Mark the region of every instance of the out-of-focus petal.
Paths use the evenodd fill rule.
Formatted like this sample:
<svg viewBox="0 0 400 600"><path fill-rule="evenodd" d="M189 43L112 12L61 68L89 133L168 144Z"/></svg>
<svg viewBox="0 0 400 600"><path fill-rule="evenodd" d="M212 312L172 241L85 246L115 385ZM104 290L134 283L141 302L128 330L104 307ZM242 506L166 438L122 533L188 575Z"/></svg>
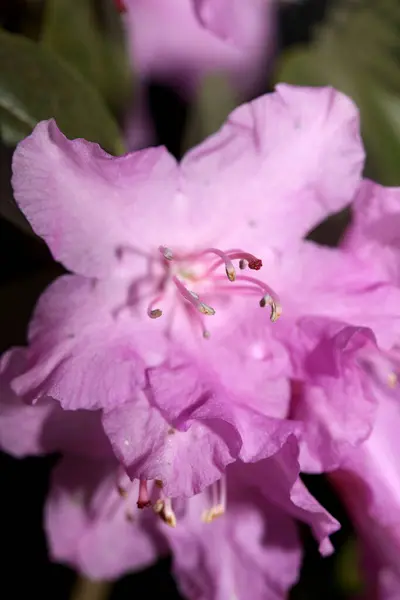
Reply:
<svg viewBox="0 0 400 600"><path fill-rule="evenodd" d="M180 520L176 529L165 532L174 553L174 570L183 593L189 598L195 598L199 600L224 600L228 598L251 598L255 600L282 600L287 597L287 592L297 579L300 565L301 553L294 523L281 511L263 500L256 492L251 496L241 495L241 489L232 492L228 489L229 510L211 523L203 523L201 513L209 508L206 492L189 500L185 516Z"/></svg>
<svg viewBox="0 0 400 600"><path fill-rule="evenodd" d="M117 463L113 461L92 461L70 458L64 458L56 468L53 477L50 493L45 510L45 527L49 541L50 553L53 559L70 565L89 577L95 579L113 579L132 570L144 568L153 562L165 545L156 530L156 521L153 513L144 511L140 514L132 517L130 512L131 508L117 493Z"/></svg>

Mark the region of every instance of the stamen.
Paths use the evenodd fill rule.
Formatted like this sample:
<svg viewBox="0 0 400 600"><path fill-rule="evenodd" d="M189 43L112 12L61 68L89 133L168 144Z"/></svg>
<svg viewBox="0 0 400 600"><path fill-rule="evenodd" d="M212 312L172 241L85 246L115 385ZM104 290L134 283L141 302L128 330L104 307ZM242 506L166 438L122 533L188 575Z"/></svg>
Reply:
<svg viewBox="0 0 400 600"><path fill-rule="evenodd" d="M201 329L203 338L205 339L209 339L211 335L210 331L205 326L203 317L196 311L192 311L188 306L188 315L190 319L194 319L199 325Z"/></svg>
<svg viewBox="0 0 400 600"><path fill-rule="evenodd" d="M140 480L139 489L139 493L137 503L138 508L143 509L143 508L151 506L151 503L148 491L147 484L147 480Z"/></svg>
<svg viewBox="0 0 400 600"><path fill-rule="evenodd" d="M120 497L126 499L128 496L128 492L123 486L118 484L117 487L118 495L119 493Z"/></svg>
<svg viewBox="0 0 400 600"><path fill-rule="evenodd" d="M234 282L236 278L236 272L233 264L230 258L227 254L220 250L215 248L209 248L205 250L199 255L211 254L209 253L214 254L218 256L225 265L226 274L228 278L231 282Z"/></svg>
<svg viewBox="0 0 400 600"><path fill-rule="evenodd" d="M171 527L175 528L177 523L176 516L172 508L171 498L164 497L157 500L154 505L153 509L160 517L163 521Z"/></svg>
<svg viewBox="0 0 400 600"><path fill-rule="evenodd" d="M245 270L248 265L249 264L247 260L242 258L239 262L239 266L240 270Z"/></svg>
<svg viewBox="0 0 400 600"><path fill-rule="evenodd" d="M253 284L253 286L245 286L235 285L235 291L239 291L247 293L253 293L257 290L261 290L264 294L260 301L260 307L271 306L271 313L270 318L273 323L282 315L282 307L278 295L266 284L260 280L246 275L240 275L236 278L238 282L243 281ZM215 286L215 290L225 291L226 287L219 285ZM222 282L224 279L218 276L214 276L214 282Z"/></svg>
<svg viewBox="0 0 400 600"><path fill-rule="evenodd" d="M160 246L159 249L164 258L170 261L173 260L174 257L173 253L171 249L165 246Z"/></svg>
<svg viewBox="0 0 400 600"><path fill-rule="evenodd" d="M201 518L203 522L207 523L211 523L215 519L221 516L225 513L226 509L226 497L227 493L226 486L226 477L222 476L220 480L211 485L211 495L212 507L204 511Z"/></svg>
<svg viewBox="0 0 400 600"><path fill-rule="evenodd" d="M274 322L280 317L282 313L282 309L281 305L276 303L276 302L272 297L271 295L267 294L260 300L260 307L264 308L267 305L271 307L271 314L270 319L273 323Z"/></svg>
<svg viewBox="0 0 400 600"><path fill-rule="evenodd" d="M234 249L226 252L230 259L240 259L239 267L243 270L247 265L250 270L260 270L263 265L262 260L249 253Z"/></svg>
<svg viewBox="0 0 400 600"><path fill-rule="evenodd" d="M187 289L183 284L178 278L179 277L174 276L173 279L174 282L182 296L187 300L199 311L203 314L208 315L214 315L215 311L212 307L203 302L199 301L199 296L193 292Z"/></svg>
<svg viewBox="0 0 400 600"><path fill-rule="evenodd" d="M392 389L396 388L398 384L398 374L400 371L400 355L398 349L394 349L387 351L380 350L372 344L359 354L359 362L364 369L377 380L380 384L388 387Z"/></svg>
<svg viewBox="0 0 400 600"><path fill-rule="evenodd" d="M147 309L147 313L150 318L155 319L156 319L162 316L162 310L158 308L154 308L156 304L162 300L163 298L163 294L160 294L160 295L153 299L149 304Z"/></svg>
<svg viewBox="0 0 400 600"><path fill-rule="evenodd" d="M271 311L270 319L273 323L281 316L282 312L282 307L278 296L268 285L261 281L255 278L244 275L242 275L238 278L243 281L247 281L250 283L252 283L258 287L264 292L264 296L260 299L260 307L271 306Z"/></svg>

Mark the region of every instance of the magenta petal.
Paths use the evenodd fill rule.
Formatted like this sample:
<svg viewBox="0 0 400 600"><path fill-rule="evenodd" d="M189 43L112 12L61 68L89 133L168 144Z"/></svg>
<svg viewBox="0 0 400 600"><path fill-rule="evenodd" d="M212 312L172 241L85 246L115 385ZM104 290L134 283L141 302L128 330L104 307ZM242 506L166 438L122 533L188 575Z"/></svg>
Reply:
<svg viewBox="0 0 400 600"><path fill-rule="evenodd" d="M157 364L163 357L163 340L148 329L150 319L138 320L124 307L126 287L122 281L115 281L113 285L103 282L95 282L78 276L65 276L60 278L49 287L39 300L30 328L30 344L27 355L27 367L12 383L13 390L32 401L47 395L59 401L63 408L76 410L80 408L95 409L117 405L126 401L145 385L145 364Z"/></svg>
<svg viewBox="0 0 400 600"><path fill-rule="evenodd" d="M70 141L59 130L53 120L39 123L31 135L19 144L14 154L12 182L16 201L36 232L46 241L56 260L60 261L70 270L89 276L105 276L119 265L118 250L125 246L140 248L144 239L156 250L171 225L171 215L178 179L177 163L164 148L152 148L120 157L113 157L105 152L97 145L81 139Z"/></svg>
<svg viewBox="0 0 400 600"><path fill-rule="evenodd" d="M272 20L273 15L269 14L273 11L273 4L264 0L249 0L245 3L240 0L192 0L197 15L201 24L207 29L226 42L234 44L241 50L257 45L255 41L265 26L265 22L268 18Z"/></svg>
<svg viewBox="0 0 400 600"><path fill-rule="evenodd" d="M199 21L194 0L168 0L168 4L158 0L125 0L127 10L124 17L132 65L140 81L153 81L170 84L185 98L193 94L204 76L210 73L224 74L230 80L242 98L246 94L254 94L254 89L258 88L265 72L273 42L272 33L275 25L270 15L273 11L272 3L259 0L248 0L249 8L242 10L232 20L229 16L223 20L228 26L224 29L235 34L234 44L226 42ZM212 23L208 22L214 31L215 18Z"/></svg>
<svg viewBox="0 0 400 600"><path fill-rule="evenodd" d="M132 570L144 568L153 562L164 546L161 539L155 528L156 522L153 512L137 514L129 518L132 507L118 495L116 486L117 480L117 464L113 461L89 461L64 458L54 473L50 492L45 511L45 526L50 547L50 552L53 559L70 565L89 577L95 579L112 579Z"/></svg>
<svg viewBox="0 0 400 600"><path fill-rule="evenodd" d="M304 424L304 432L301 443L300 462L303 471L317 473L337 468L349 452L363 442L371 434L377 405L371 378L362 367L364 354L367 348L376 346L372 331L366 328L348 326L328 320L305 318L298 325L303 348L311 348L303 364L303 372L299 374L299 381L294 381L291 416Z"/></svg>
<svg viewBox="0 0 400 600"><path fill-rule="evenodd" d="M269 501L273 503L293 517L307 523L311 528L315 537L319 543L320 552L324 555L330 554L333 549L329 536L340 528L340 524L316 501L299 478L300 467L298 459L299 453L298 442L295 437L291 436L278 452L274 456L259 462L241 467L241 476L248 486L257 486Z"/></svg>
<svg viewBox="0 0 400 600"><path fill-rule="evenodd" d="M261 243L278 248L294 244L319 222L348 203L359 185L364 155L359 133L358 114L356 107L347 97L330 88L303 88L280 84L274 93L265 95L236 109L219 131L186 155L182 162L182 169L187 181L185 189L201 212L207 211L211 224L218 218L220 222L220 237L224 236L226 247L242 247L245 239L250 249Z"/></svg>
<svg viewBox="0 0 400 600"><path fill-rule="evenodd" d="M115 453L125 466L131 478L157 479L162 481L165 494L172 497L181 496L190 496L199 492L205 487L219 478L226 465L235 460L240 448L240 441L232 428L226 423L195 422L187 432L181 432L173 428L161 415L157 409L150 406L145 398L141 398L105 413L103 420L104 428L113 446Z"/></svg>
<svg viewBox="0 0 400 600"><path fill-rule="evenodd" d="M331 473L330 478L347 506L359 535L368 555L378 571L395 571L400 581L400 468L399 463L400 441L399 437L400 417L399 391L392 397L380 395L377 415L371 435L365 442L349 454L339 470Z"/></svg>
<svg viewBox="0 0 400 600"><path fill-rule="evenodd" d="M258 498L256 493L246 498L240 497L240 489L238 494L228 495L228 511L211 523L202 522L201 515L209 506L206 493L188 500L186 515L180 520L176 529L165 531L174 554L174 570L182 592L186 597L201 600L224 600L228 598L251 598L255 600L285 600L289 589L297 580L300 564L301 553L294 523L282 512Z"/></svg>
<svg viewBox="0 0 400 600"><path fill-rule="evenodd" d="M400 238L399 234L400 226L400 188L391 188L382 186L369 180L365 180L362 185L353 203L353 218L343 243L345 249L354 253L366 260L369 268L387 277L398 286L400 282Z"/></svg>
<svg viewBox="0 0 400 600"><path fill-rule="evenodd" d="M10 388L10 381L25 368L25 353L23 349L18 348L12 350L3 356L0 365L0 447L6 451L17 457L61 451L73 454L97 457L106 457L112 455L112 450L101 424L100 413L96 411L63 411L57 402L50 398L44 398L33 406L23 402Z"/></svg>
<svg viewBox="0 0 400 600"><path fill-rule="evenodd" d="M163 482L165 493L169 496L189 496L197 493L219 478L227 465L239 458L246 462L257 461L278 451L291 434L298 431L299 425L294 422L273 418L258 408L256 402L250 403L222 388L218 381L210 381L198 371L196 365L183 364L162 366L148 371L150 405L143 394L135 400L105 413L103 424L118 457L123 463L132 478L159 479Z"/></svg>

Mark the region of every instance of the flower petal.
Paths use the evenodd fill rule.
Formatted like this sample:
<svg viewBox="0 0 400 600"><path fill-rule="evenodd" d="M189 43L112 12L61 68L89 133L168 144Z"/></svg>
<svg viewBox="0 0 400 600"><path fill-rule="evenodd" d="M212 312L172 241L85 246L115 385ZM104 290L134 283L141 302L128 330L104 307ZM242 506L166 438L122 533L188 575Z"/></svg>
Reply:
<svg viewBox="0 0 400 600"><path fill-rule="evenodd" d="M294 383L291 416L301 421L304 425L304 433L301 444L300 463L303 471L316 473L337 468L348 453L355 447L362 443L371 433L376 412L377 402L368 376L361 367L362 350L375 341L371 331L365 328L354 327L332 322L326 322L313 319L304 319L299 326L303 334L313 346L304 363L304 380Z"/></svg>
<svg viewBox="0 0 400 600"><path fill-rule="evenodd" d="M174 554L174 570L184 596L201 600L223 600L227 598L251 598L255 600L284 600L290 587L296 582L299 571L301 555L295 524L281 511L263 501L255 493L250 497L240 497L240 493L232 496L228 490L229 508L225 514L210 523L204 523L201 519L202 512L209 507L205 493L189 500L185 517L179 521L176 529L165 531Z"/></svg>
<svg viewBox="0 0 400 600"><path fill-rule="evenodd" d="M164 148L152 148L120 157L113 157L105 152L97 145L81 139L70 141L60 132L54 120L39 122L31 135L19 144L13 158L13 173L12 182L15 198L36 233L46 241L56 260L60 261L70 270L89 276L106 276L120 264L119 252L125 247L134 249L139 260L146 240L146 250L151 251L163 243L171 225L175 208L179 217L179 208L176 204L178 173L176 162Z"/></svg>
<svg viewBox="0 0 400 600"><path fill-rule="evenodd" d="M386 274L391 282L400 284L400 188L390 188L382 186L369 180L365 180L362 185L353 203L353 218L343 243L343 247L367 260L370 269Z"/></svg>
<svg viewBox="0 0 400 600"><path fill-rule="evenodd" d="M245 241L255 248L257 240L280 249L294 243L325 217L349 203L359 184L364 157L363 147L360 139L357 109L348 97L330 88L303 88L280 84L274 93L265 95L235 110L220 131L189 152L183 159L182 170L186 180L185 192L193 199L200 212L208 214L211 223L220 219L220 234L227 247L242 247Z"/></svg>
<svg viewBox="0 0 400 600"><path fill-rule="evenodd" d="M218 479L228 464L239 458L246 462L253 462L276 453L291 433L298 432L298 423L270 417L267 409L258 408L256 402L251 403L245 395L237 397L231 390L222 387L218 379L207 378L207 373L199 371L195 363L176 363L177 356L170 363L148 370L150 408L144 395L135 400L105 413L103 424L118 457L123 463L132 478L160 479L163 483L166 496L189 496L197 493Z"/></svg>
<svg viewBox="0 0 400 600"><path fill-rule="evenodd" d="M62 451L77 455L82 455L92 457L103 457L112 456L112 450L101 424L100 413L96 411L64 411L59 404L50 398L44 398L34 405L25 404L10 388L10 380L17 376L25 367L25 351L21 348L17 348L10 351L2 357L0 365L0 448L18 457Z"/></svg>
<svg viewBox="0 0 400 600"><path fill-rule="evenodd" d="M258 462L241 466L237 463L241 470L241 477L248 487L252 486L260 489L266 498L288 514L308 524L311 528L315 537L319 543L320 552L324 555L330 554L334 549L328 537L339 529L341 525L314 499L300 479L299 448L298 442L294 436L290 436L284 445L274 456Z"/></svg>
<svg viewBox="0 0 400 600"><path fill-rule="evenodd" d="M256 44L255 41L258 37L257 33L261 28L265 27L265 23L269 18L272 22L272 16L269 14L273 8L272 3L265 2L264 0L250 0L246 2L239 0L192 0L197 16L201 24L207 29L226 42L233 43L241 50Z"/></svg>
<svg viewBox="0 0 400 600"><path fill-rule="evenodd" d="M124 499L119 497L116 487L117 465L115 461L89 461L64 458L56 468L53 476L51 489L45 511L45 527L53 560L68 564L92 579L113 579L134 569L141 569L152 563L163 548L161 537L155 530L156 521L152 513L142 513L139 521L130 519L129 506L125 506Z"/></svg>
<svg viewBox="0 0 400 600"><path fill-rule="evenodd" d="M127 287L123 280L115 281L113 285L99 281L95 282L79 276L65 276L60 278L49 287L39 300L30 328L30 342L27 369L13 381L12 386L15 391L33 401L44 396L50 396L59 401L63 408L75 410L79 408L94 409L113 406L126 401L145 385L145 367L162 361L164 343L161 335L155 334L147 317L142 321L126 307Z"/></svg>
<svg viewBox="0 0 400 600"><path fill-rule="evenodd" d="M381 396L373 429L371 435L364 443L348 454L340 469L330 474L330 478L347 506L360 537L378 570L393 570L400 576L400 471L398 458L400 450L399 430L400 422L400 398L398 390L394 397Z"/></svg>

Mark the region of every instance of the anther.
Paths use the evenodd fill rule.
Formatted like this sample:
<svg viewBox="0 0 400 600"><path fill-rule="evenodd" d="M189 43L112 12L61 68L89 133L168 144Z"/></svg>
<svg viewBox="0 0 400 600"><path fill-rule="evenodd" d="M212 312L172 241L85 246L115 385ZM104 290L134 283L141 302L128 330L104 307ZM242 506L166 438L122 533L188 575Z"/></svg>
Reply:
<svg viewBox="0 0 400 600"><path fill-rule="evenodd" d="M202 515L202 520L203 522L208 524L215 520L217 518L221 516L225 513L224 507L221 505L217 505L208 510L205 510Z"/></svg>
<svg viewBox="0 0 400 600"><path fill-rule="evenodd" d="M195 293L187 289L183 284L178 278L179 277L174 276L173 279L174 282L182 296L187 300L200 312L205 315L214 315L215 311L212 307L204 303L199 300L199 296Z"/></svg>
<svg viewBox="0 0 400 600"><path fill-rule="evenodd" d="M397 386L398 382L398 378L396 374L397 373L392 372L388 374L388 383L389 387L393 389Z"/></svg>
<svg viewBox="0 0 400 600"><path fill-rule="evenodd" d="M220 480L214 483L210 486L209 491L211 495L211 500L212 504L211 508L203 511L202 516L202 521L206 523L210 523L216 519L224 514L226 509L226 498L227 494L226 477L222 476Z"/></svg>
<svg viewBox="0 0 400 600"><path fill-rule="evenodd" d="M147 312L148 316L152 319L156 319L161 317L163 313L161 309L154 306L163 299L163 294L160 294L150 302L147 308Z"/></svg>
<svg viewBox="0 0 400 600"><path fill-rule="evenodd" d="M160 246L159 249L164 258L170 261L171 260L174 258L172 250L169 248L164 246Z"/></svg>
<svg viewBox="0 0 400 600"><path fill-rule="evenodd" d="M268 294L266 294L260 301L260 307L270 306L271 310L270 321L274 322L281 316L282 312L282 308L280 304L276 302L277 301Z"/></svg>
<svg viewBox="0 0 400 600"><path fill-rule="evenodd" d="M215 309L214 309L210 306L202 302L200 302L197 306L198 310L203 314L208 315L214 315L215 313Z"/></svg>
<svg viewBox="0 0 400 600"><path fill-rule="evenodd" d="M122 498L126 498L128 497L128 493L126 489L122 486L121 485L117 485L117 489L118 493Z"/></svg>
<svg viewBox="0 0 400 600"><path fill-rule="evenodd" d="M249 269L254 270L260 270L263 265L262 260L249 253L234 249L236 250L227 251L227 255L231 259L240 259L239 266L242 271L247 265Z"/></svg>
<svg viewBox="0 0 400 600"><path fill-rule="evenodd" d="M163 521L171 527L175 528L177 523L176 516L172 508L171 501L168 497L163 499L159 499L154 503L153 509L160 517Z"/></svg>
<svg viewBox="0 0 400 600"><path fill-rule="evenodd" d="M214 254L218 256L225 265L225 271L229 281L234 282L236 278L236 272L233 264L230 258L227 254L216 248L210 248L203 251L202 254ZM213 269L218 266L218 262Z"/></svg>

